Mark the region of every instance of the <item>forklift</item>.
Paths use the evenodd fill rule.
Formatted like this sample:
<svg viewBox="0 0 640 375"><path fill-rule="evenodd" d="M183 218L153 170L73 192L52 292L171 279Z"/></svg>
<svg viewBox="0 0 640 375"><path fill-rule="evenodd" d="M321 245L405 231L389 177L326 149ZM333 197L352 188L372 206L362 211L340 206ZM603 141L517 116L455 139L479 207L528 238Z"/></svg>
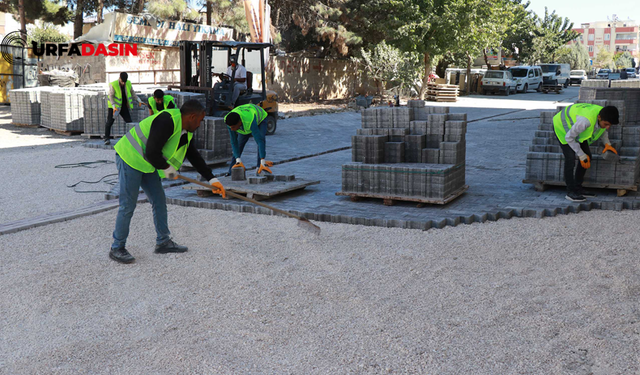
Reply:
<svg viewBox="0 0 640 375"><path fill-rule="evenodd" d="M182 91L204 93L206 98L208 116L223 117L230 112L230 105L238 106L251 103L261 106L268 114L267 119L267 135L272 135L276 132L278 113L278 96L273 90L266 90L265 55L266 49L274 46L268 43L256 43L229 41L180 41L180 86L170 85L169 90L178 89ZM246 83L247 89L241 91L236 103L231 103L235 77L235 70L230 78L226 74L228 63L232 57L247 70ZM262 87L260 91L253 91L253 75L260 70ZM221 80L214 84L213 79L216 75Z"/></svg>

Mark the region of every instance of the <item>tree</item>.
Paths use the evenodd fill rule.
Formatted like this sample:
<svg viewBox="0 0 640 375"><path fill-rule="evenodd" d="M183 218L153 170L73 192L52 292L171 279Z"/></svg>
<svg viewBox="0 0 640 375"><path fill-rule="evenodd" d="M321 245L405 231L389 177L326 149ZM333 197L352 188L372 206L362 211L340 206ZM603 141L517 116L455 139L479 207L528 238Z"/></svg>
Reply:
<svg viewBox="0 0 640 375"><path fill-rule="evenodd" d="M502 45L505 50L515 58L517 62L528 61L533 53L533 43L535 36L532 30L535 30L537 17L533 11L528 10L529 2L525 3L520 3L520 6L514 8L513 13L513 19L504 39Z"/></svg>
<svg viewBox="0 0 640 375"><path fill-rule="evenodd" d="M554 12L549 13L545 6L545 16L541 18L536 17L536 26L534 30L533 51L529 58L531 65L537 61L555 62L556 57L558 50L571 41L575 40L579 35L572 30L573 25L567 17L563 19Z"/></svg>
<svg viewBox="0 0 640 375"><path fill-rule="evenodd" d="M604 49L601 49L598 53L594 62L595 66L600 68L615 69L615 63L613 59L613 53L608 51Z"/></svg>
<svg viewBox="0 0 640 375"><path fill-rule="evenodd" d="M393 80L397 77L399 68L403 58L402 53L399 49L389 45L383 41L371 50L360 49L360 53L361 57L352 57L352 61L356 62L360 68L365 73L376 82L377 90L377 95L382 95L387 83Z"/></svg>
<svg viewBox="0 0 640 375"><path fill-rule="evenodd" d="M187 2L184 0L149 0L147 4L147 11L151 14L163 19L180 20L188 19L193 20L199 19L199 13L197 10L189 8ZM142 12L145 0L137 0L138 12Z"/></svg>
<svg viewBox="0 0 640 375"><path fill-rule="evenodd" d="M580 43L577 42L570 45L562 47L558 50L557 55L557 62L561 63L565 63L570 65L571 69L576 70L583 70L588 71L590 67L590 60L587 48Z"/></svg>
<svg viewBox="0 0 640 375"><path fill-rule="evenodd" d="M627 51L623 52L625 53L620 53L616 54L613 58L616 66L619 69L625 68L634 67L633 64L634 63L633 56Z"/></svg>
<svg viewBox="0 0 640 375"><path fill-rule="evenodd" d="M49 0L40 0L36 1L22 0L5 0L0 2L0 12L11 14L17 17L22 24L24 20L23 30L26 31L25 27L27 23L32 23L39 19L57 25L64 25L70 20L73 14L64 6L55 3ZM21 12L20 6L21 2L24 5Z"/></svg>
<svg viewBox="0 0 640 375"><path fill-rule="evenodd" d="M61 43L66 42L70 40L69 36L64 34L54 25L50 23L43 23L43 26L33 26L29 28L28 39L28 44L31 44L32 40L38 43Z"/></svg>
<svg viewBox="0 0 640 375"><path fill-rule="evenodd" d="M207 20L208 24L219 27L223 25L233 27L237 32L247 34L249 33L249 27L246 18L243 1L217 0L208 0L207 3L211 9L210 20Z"/></svg>

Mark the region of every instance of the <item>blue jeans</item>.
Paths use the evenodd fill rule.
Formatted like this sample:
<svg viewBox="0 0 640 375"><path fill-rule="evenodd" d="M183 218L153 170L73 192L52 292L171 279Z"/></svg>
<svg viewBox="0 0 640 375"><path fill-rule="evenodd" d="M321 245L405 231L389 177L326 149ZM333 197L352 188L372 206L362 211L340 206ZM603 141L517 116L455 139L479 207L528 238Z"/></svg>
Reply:
<svg viewBox="0 0 640 375"><path fill-rule="evenodd" d="M114 241L111 248L116 249L125 247L126 240L129 234L130 222L136 207L140 186L142 188L152 206L155 227L157 235L156 243L161 244L170 239L170 232L168 228L166 199L161 180L157 172L149 173L143 173L133 168L123 161L120 156L116 153L116 162L118 173L120 187L119 198L119 208L116 220L115 228L113 235Z"/></svg>
<svg viewBox="0 0 640 375"><path fill-rule="evenodd" d="M239 157L241 157L242 153L247 142L253 136L250 134L247 135L238 133L238 147ZM265 140L265 148L266 146L267 119L265 119L257 126L260 132ZM232 168L235 164L235 156L232 157L229 168L228 173L231 174ZM256 167L259 167L261 159L260 156L259 149L257 149L257 162Z"/></svg>

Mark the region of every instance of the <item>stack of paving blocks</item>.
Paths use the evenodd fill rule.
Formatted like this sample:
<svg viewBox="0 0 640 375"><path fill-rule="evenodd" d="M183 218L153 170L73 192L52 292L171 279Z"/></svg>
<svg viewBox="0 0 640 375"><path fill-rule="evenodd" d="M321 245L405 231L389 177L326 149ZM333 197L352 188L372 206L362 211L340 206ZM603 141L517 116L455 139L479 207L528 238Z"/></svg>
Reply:
<svg viewBox="0 0 640 375"><path fill-rule="evenodd" d="M170 91L165 91L165 95L169 95L173 97L175 101L177 108L181 108L184 103L190 100L198 100L202 104L205 109L206 107L206 98L204 94L194 93L190 92Z"/></svg>
<svg viewBox="0 0 640 375"><path fill-rule="evenodd" d="M20 125L40 125L41 117L41 93L48 90L48 88L37 87L35 88L28 88L11 90L9 94L11 105L12 123Z"/></svg>
<svg viewBox="0 0 640 375"><path fill-rule="evenodd" d="M211 117L206 116L203 120L200 127L194 132L192 141L197 149L199 150L204 159L209 161L214 160L229 159L233 156L229 132L223 118Z"/></svg>
<svg viewBox="0 0 640 375"><path fill-rule="evenodd" d="M603 106L612 105L617 107L621 115L619 125L613 125L608 132L610 141L620 156L620 163L603 160L602 154L604 146L600 140L593 143L590 147L593 156L590 167L585 176L585 186L621 188L636 186L640 172L640 125L631 125L623 119L630 113L622 100L582 100L578 102ZM554 111L541 112L540 125L527 155L525 180L529 182L541 182L552 185L564 185L564 157L558 140L555 134L553 123L553 117L565 107L559 107Z"/></svg>
<svg viewBox="0 0 640 375"><path fill-rule="evenodd" d="M83 102L84 96L92 94L92 91L74 90L66 90L54 91L48 93L48 103L49 107L46 109L50 111L50 121L46 127L54 130L80 132L84 132L84 124L85 110Z"/></svg>
<svg viewBox="0 0 640 375"><path fill-rule="evenodd" d="M83 98L84 102L85 114L84 134L87 136L102 136L105 132L105 127L108 115L108 97L104 90L100 91L96 91L86 92ZM126 124L121 115L117 115L111 129L111 135L116 137L123 136L131 127ZM133 107L130 111L131 119L133 123L138 123L148 117L148 107L140 107L134 100ZM149 97L144 94L136 94L143 102Z"/></svg>
<svg viewBox="0 0 640 375"><path fill-rule="evenodd" d="M357 130L357 135L352 136L352 163L343 165L342 174L342 193L418 198L443 199L465 186L466 114L449 114L448 107L424 107L424 101L409 101L408 107L383 108L371 108L362 110L362 128Z"/></svg>

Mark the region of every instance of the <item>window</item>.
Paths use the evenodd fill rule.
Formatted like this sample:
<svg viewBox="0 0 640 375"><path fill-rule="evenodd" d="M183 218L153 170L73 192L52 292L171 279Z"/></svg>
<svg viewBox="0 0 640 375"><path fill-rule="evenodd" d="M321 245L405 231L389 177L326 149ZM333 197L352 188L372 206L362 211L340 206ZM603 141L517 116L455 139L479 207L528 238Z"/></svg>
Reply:
<svg viewBox="0 0 640 375"><path fill-rule="evenodd" d="M595 35L593 34L589 34L588 36L588 40L591 41L593 41L595 37Z"/></svg>
<svg viewBox="0 0 640 375"><path fill-rule="evenodd" d="M604 34L604 40L610 40L610 34Z"/></svg>
<svg viewBox="0 0 640 375"><path fill-rule="evenodd" d="M604 45L604 50L609 51L609 45Z"/></svg>
<svg viewBox="0 0 640 375"><path fill-rule="evenodd" d="M535 69L535 76L538 77L542 75L541 70L539 69Z"/></svg>
<svg viewBox="0 0 640 375"><path fill-rule="evenodd" d="M533 71L529 71L528 77L530 78L534 77L534 72Z"/></svg>
<svg viewBox="0 0 640 375"><path fill-rule="evenodd" d="M593 46L589 45L591 46L588 46L588 50L589 52L593 52Z"/></svg>

